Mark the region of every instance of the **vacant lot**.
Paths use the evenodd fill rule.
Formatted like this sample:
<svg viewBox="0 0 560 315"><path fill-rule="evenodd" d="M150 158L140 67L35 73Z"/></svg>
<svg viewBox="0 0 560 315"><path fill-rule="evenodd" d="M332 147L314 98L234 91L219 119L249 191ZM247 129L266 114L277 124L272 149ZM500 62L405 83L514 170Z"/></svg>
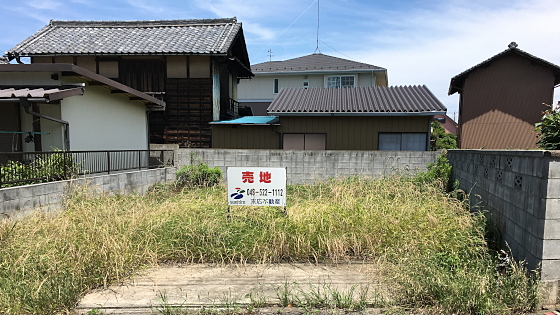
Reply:
<svg viewBox="0 0 560 315"><path fill-rule="evenodd" d="M485 224L483 217L470 214L461 202L448 196L438 186L407 178L369 179L351 178L314 185L298 185L288 187L288 217L277 208L234 207L228 219L225 187L221 186L206 188L191 188L179 192L160 187L147 196L118 196L90 197L79 191L67 203L67 210L55 216L37 216L18 222L0 222L0 313L26 313L47 314L72 309L80 297L90 290L122 279L142 267L167 262L205 263L315 261L375 260L385 267L382 273L386 282L394 289L386 304L429 309L436 313L489 314L522 312L534 308L537 302L537 282L515 263L510 264L500 273L496 272L496 252L488 249L484 238Z"/></svg>

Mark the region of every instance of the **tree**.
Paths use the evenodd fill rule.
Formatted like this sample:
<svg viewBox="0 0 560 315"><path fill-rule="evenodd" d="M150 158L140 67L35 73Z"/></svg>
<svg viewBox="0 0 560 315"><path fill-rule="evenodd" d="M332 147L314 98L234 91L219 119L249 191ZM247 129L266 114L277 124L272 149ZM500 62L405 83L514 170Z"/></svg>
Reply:
<svg viewBox="0 0 560 315"><path fill-rule="evenodd" d="M457 149L457 136L451 133L447 133L441 124L437 121L433 121L431 124L432 129L431 136L432 148L433 150L450 149Z"/></svg>
<svg viewBox="0 0 560 315"><path fill-rule="evenodd" d="M536 123L534 132L539 133L539 141L536 143L539 148L549 150L560 150L560 101L555 108L549 104L550 109L544 111L540 122Z"/></svg>

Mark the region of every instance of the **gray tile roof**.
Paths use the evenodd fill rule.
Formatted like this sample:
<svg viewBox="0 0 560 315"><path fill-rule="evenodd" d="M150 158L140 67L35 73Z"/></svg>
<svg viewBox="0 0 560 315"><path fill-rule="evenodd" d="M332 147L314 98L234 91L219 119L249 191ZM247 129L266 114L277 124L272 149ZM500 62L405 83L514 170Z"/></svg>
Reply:
<svg viewBox="0 0 560 315"><path fill-rule="evenodd" d="M322 54L313 54L296 58L283 61L273 61L257 64L250 66L254 74L262 73L296 72L327 71L354 71L358 70L371 71L382 71L387 69L381 67L331 56Z"/></svg>
<svg viewBox="0 0 560 315"><path fill-rule="evenodd" d="M272 115L346 115L417 115L442 114L446 113L446 108L431 92L426 86L396 86L392 87L366 87L344 88L294 88L282 89L275 99L268 108L267 112Z"/></svg>
<svg viewBox="0 0 560 315"><path fill-rule="evenodd" d="M9 62L7 58L0 56L0 64L8 64Z"/></svg>
<svg viewBox="0 0 560 315"><path fill-rule="evenodd" d="M49 55L108 55L141 54L227 54L236 37L241 29L241 23L237 23L236 18L224 19L169 20L157 21L52 21L42 29L8 51L8 55L32 56Z"/></svg>
<svg viewBox="0 0 560 315"><path fill-rule="evenodd" d="M523 57L528 59L535 63L540 64L552 70L555 77L554 86L560 84L560 67L552 63L528 53L518 48L516 43L512 42L506 50L472 67L453 77L451 80L449 89L448 94L451 95L462 90L465 80L471 72L475 71L479 69L487 66L495 60L507 55L512 54L516 54Z"/></svg>

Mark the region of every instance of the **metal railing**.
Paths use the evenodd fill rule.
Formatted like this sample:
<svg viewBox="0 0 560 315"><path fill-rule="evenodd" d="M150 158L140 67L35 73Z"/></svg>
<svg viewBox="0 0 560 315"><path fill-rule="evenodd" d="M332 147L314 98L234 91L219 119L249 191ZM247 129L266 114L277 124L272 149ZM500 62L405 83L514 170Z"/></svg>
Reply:
<svg viewBox="0 0 560 315"><path fill-rule="evenodd" d="M44 152L26 152L0 153L0 188L68 179L80 175L111 173L133 170L147 169L174 165L174 150L116 150L114 151L66 151Z"/></svg>

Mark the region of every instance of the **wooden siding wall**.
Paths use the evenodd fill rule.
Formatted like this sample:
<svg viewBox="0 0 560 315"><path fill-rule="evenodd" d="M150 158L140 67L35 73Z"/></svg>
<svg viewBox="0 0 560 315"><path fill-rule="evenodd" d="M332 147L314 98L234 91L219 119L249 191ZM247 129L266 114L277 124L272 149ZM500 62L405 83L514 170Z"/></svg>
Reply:
<svg viewBox="0 0 560 315"><path fill-rule="evenodd" d="M378 132L420 132L427 133L431 116L411 117L406 116L398 117L376 117L370 116L328 117L318 116L314 117L292 116L285 116L280 118L280 126L274 126L274 130L284 133L326 133L326 150L378 150ZM234 129L230 126L223 126L213 125L213 148L247 149L274 149L281 148L278 142L279 134L273 132L271 126L238 126Z"/></svg>
<svg viewBox="0 0 560 315"><path fill-rule="evenodd" d="M223 125L213 125L212 128L213 135L212 140L212 148L233 149L280 149L280 135L272 130L278 130L279 126L269 126Z"/></svg>
<svg viewBox="0 0 560 315"><path fill-rule="evenodd" d="M408 116L394 117L364 116L350 116L346 117L336 116L328 117L318 116L314 117L290 116L284 116L280 121L282 126L281 131L284 133L326 133L327 137L326 150L378 150L378 132L428 132L429 123L431 116L412 117Z"/></svg>
<svg viewBox="0 0 560 315"><path fill-rule="evenodd" d="M208 123L212 121L212 79L172 79L168 78L166 82L166 112L152 112L150 115L150 143L167 144L178 144L182 147L188 147L209 148L211 145L211 129Z"/></svg>
<svg viewBox="0 0 560 315"><path fill-rule="evenodd" d="M536 148L537 135L533 132L535 123L539 121L543 112L546 108L542 103L551 104L553 97L554 76L552 70L517 55L509 55L496 60L488 67L473 71L465 81L461 97L460 116L460 146L464 149L523 149Z"/></svg>

